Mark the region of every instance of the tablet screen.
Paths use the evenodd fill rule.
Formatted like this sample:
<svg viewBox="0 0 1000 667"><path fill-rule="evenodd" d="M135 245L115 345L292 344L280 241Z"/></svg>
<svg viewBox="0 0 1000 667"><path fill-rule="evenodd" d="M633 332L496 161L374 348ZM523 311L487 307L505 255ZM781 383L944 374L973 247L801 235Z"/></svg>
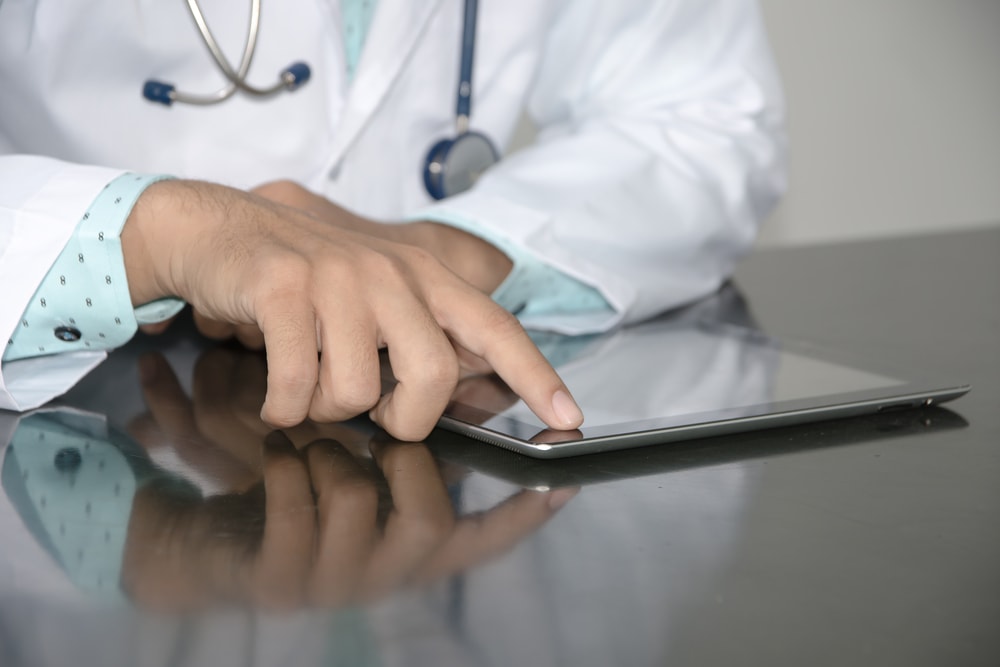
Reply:
<svg viewBox="0 0 1000 667"><path fill-rule="evenodd" d="M731 317L720 321L691 316L676 318L664 318L597 337L540 336L536 341L562 377L585 414L585 425L577 432L548 431L543 423L496 378L471 378L463 382L445 414L442 427L462 431L463 425L474 427L469 434L493 442L489 433L520 441L563 445L590 439L610 439L642 433L662 432L697 425L727 423L728 432L734 432L739 421L759 422L761 416L819 411L905 395L916 386L905 379L861 365L836 362L814 350L800 349L773 340L751 326L732 323Z"/></svg>

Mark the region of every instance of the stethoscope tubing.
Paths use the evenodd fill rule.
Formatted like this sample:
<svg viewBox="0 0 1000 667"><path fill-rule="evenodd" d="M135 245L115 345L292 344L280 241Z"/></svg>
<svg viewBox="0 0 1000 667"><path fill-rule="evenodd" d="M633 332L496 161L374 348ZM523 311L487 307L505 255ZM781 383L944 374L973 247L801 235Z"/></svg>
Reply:
<svg viewBox="0 0 1000 667"><path fill-rule="evenodd" d="M228 99L238 90L260 97L266 97L283 90L293 90L306 82L311 74L305 63L294 63L281 73L277 82L269 87L258 87L250 85L246 80L255 52L260 28L261 0L251 0L251 15L243 51L238 68L232 67L215 38L197 0L186 0L189 12L211 56L228 81L226 86L212 93L204 95L189 94L179 91L172 85L150 80L144 85L143 94L148 100L169 105L175 102L204 106L217 104Z"/></svg>
<svg viewBox="0 0 1000 667"><path fill-rule="evenodd" d="M474 65L478 4L478 0L465 0L460 72L456 106L456 131L460 135L468 131L471 112L472 88L472 80Z"/></svg>
<svg viewBox="0 0 1000 667"><path fill-rule="evenodd" d="M463 192L477 180L480 174L499 160L499 154L492 142L483 134L470 131L470 118L472 106L474 61L479 0L464 0L460 69L455 111L456 136L437 141L426 156L423 178L428 194L438 200ZM205 17L198 0L186 0L188 10L209 53L227 81L224 87L210 94L196 95L180 92L171 84L150 80L144 83L143 96L148 100L169 106L176 102L204 106L217 104L230 98L239 90L258 97L268 96L283 90L294 90L308 80L311 71L306 63L295 63L281 73L277 82L269 87L252 86L246 80L256 49L260 26L261 0L251 0L251 14L243 51L237 68L232 66L220 47Z"/></svg>

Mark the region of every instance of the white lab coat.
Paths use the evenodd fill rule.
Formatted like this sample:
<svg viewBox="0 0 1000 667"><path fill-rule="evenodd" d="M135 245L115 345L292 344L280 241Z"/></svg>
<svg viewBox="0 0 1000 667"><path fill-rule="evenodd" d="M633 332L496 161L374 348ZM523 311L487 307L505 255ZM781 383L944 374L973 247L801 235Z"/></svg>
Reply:
<svg viewBox="0 0 1000 667"><path fill-rule="evenodd" d="M141 86L149 77L171 82L186 92L210 92L224 84L182 3L106 0L82 3L0 0L0 340L5 342L87 205L119 170L173 174L248 187L273 179L290 178L361 214L389 222L440 211L475 222L599 290L615 310L612 316L569 319L536 318L524 324L574 332L601 329L642 318L713 291L751 244L758 224L784 187L781 94L754 0L481 0L479 14L472 124L506 151L523 113L539 127L539 140L486 173L471 192L432 206L420 178L426 152L434 142L453 133L462 0L380 0L353 83L346 78L338 7L333 0L299 0L264 3L259 44L249 80L266 86L292 61L308 61L314 78L301 90L263 101L240 94L219 106L165 108L142 99ZM0 381L0 407L25 409L67 389L101 358L100 353L84 353L55 362L5 363ZM241 49L248 12L246 0L202 0L208 23L233 61Z"/></svg>

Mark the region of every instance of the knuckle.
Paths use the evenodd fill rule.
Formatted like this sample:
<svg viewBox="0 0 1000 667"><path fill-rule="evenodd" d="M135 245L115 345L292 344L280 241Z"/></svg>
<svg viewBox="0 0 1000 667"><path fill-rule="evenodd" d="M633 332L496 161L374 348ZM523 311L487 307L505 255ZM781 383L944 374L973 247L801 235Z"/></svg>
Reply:
<svg viewBox="0 0 1000 667"><path fill-rule="evenodd" d="M403 258L411 265L428 268L437 268L443 266L437 258L429 251L419 246L407 245L402 248L400 252Z"/></svg>
<svg viewBox="0 0 1000 667"><path fill-rule="evenodd" d="M456 385L460 376L460 367L457 358L454 354L445 354L428 358L421 370L422 383L428 391L432 392L436 395L443 394L450 396Z"/></svg>
<svg viewBox="0 0 1000 667"><path fill-rule="evenodd" d="M402 249L401 254L395 255L373 250L363 253L359 257L365 273L378 276L383 280L397 282L406 280L408 272L404 254L406 249Z"/></svg>
<svg viewBox="0 0 1000 667"><path fill-rule="evenodd" d="M292 201L301 196L303 188L292 181L285 179L278 180L265 183L253 189L254 194L265 198L284 203L290 201Z"/></svg>
<svg viewBox="0 0 1000 667"><path fill-rule="evenodd" d="M264 252L255 257L252 269L263 299L270 295L278 303L288 296L289 292L293 294L302 292L313 272L312 264L307 257L297 252L284 250L273 252Z"/></svg>

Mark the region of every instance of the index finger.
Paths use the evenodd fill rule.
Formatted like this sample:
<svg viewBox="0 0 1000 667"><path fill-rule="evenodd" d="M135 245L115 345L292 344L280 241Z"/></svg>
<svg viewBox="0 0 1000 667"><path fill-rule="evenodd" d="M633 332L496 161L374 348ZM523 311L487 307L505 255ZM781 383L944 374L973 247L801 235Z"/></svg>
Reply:
<svg viewBox="0 0 1000 667"><path fill-rule="evenodd" d="M435 318L456 342L474 354L486 360L493 369L545 424L554 429L564 430L577 429L583 422L583 414L560 377L538 349L515 317L472 287L455 286L445 294L438 292L430 297Z"/></svg>

